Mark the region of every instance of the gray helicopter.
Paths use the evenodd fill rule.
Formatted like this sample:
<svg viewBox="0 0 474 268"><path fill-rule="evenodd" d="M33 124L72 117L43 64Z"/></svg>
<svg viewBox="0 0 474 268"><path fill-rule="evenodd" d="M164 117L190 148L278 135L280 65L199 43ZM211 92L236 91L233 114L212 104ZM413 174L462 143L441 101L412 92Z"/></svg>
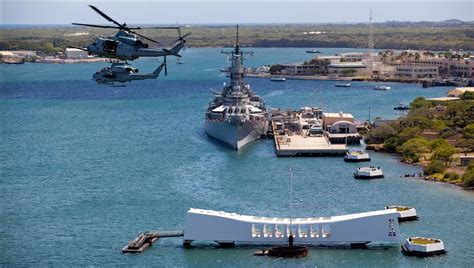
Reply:
<svg viewBox="0 0 474 268"><path fill-rule="evenodd" d="M163 63L152 73L139 74L139 70L132 66L125 63L113 63L110 67L106 67L99 70L94 74L92 79L101 84L110 85L123 84L126 82L130 82L134 80L156 79L160 74L164 67L166 73L166 63Z"/></svg>
<svg viewBox="0 0 474 268"><path fill-rule="evenodd" d="M134 27L130 27L125 23L121 24L116 21L104 13L94 6L89 5L91 8L107 20L116 25L101 25L78 23L71 23L74 25L101 28L120 29L113 37L102 38L102 37L97 38L92 44L84 48L80 47L74 47L88 52L97 56L126 61L129 60L134 60L140 57L162 57L170 55L178 57L182 57L177 53L184 47L186 40L184 39L192 33L188 33L182 36L181 33L180 27L154 27L148 28ZM178 38L170 48L148 48L150 46L137 38L140 37L151 42L158 44L159 42L134 31L142 29L176 29L178 32Z"/></svg>

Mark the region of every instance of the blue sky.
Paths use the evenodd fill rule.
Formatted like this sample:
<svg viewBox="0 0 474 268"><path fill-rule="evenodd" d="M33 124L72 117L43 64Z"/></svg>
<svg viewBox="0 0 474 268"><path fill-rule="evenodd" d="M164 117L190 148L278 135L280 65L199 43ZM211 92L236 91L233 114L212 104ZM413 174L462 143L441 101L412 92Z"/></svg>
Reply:
<svg viewBox="0 0 474 268"><path fill-rule="evenodd" d="M176 23L178 20L180 24L193 23L307 23L341 23L364 22L368 21L369 9L373 9L373 21L380 22L393 20L404 21L439 21L449 19L474 20L473 1L442 1L438 0L424 1L388 1L384 0L372 1L327 1L263 1L195 1L191 0L183 1L139 1L108 0L102 1L64 1L51 0L47 1L31 0L0 0L2 5L0 19L3 24L68 24L72 22L78 22L107 24L107 22L86 5L91 4L95 5L119 22L126 22L130 24L151 24Z"/></svg>

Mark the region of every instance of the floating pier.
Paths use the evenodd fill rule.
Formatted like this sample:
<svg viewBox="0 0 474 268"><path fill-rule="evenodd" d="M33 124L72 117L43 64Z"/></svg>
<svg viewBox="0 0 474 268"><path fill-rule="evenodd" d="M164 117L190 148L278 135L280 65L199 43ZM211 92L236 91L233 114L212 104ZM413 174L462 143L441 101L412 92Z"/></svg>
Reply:
<svg viewBox="0 0 474 268"><path fill-rule="evenodd" d="M182 237L184 233L181 229L177 231L170 231L150 232L140 233L138 237L128 243L122 250L123 253L140 253L152 246L154 242L156 242L159 238L172 237Z"/></svg>

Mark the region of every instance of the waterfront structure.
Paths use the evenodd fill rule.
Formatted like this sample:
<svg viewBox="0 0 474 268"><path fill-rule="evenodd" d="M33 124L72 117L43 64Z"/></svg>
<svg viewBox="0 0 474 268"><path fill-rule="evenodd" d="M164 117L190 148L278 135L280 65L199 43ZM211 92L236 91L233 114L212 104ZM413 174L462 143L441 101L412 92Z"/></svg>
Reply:
<svg viewBox="0 0 474 268"><path fill-rule="evenodd" d="M336 75L341 76L361 76L368 75L368 69L369 69L364 63L360 62L341 62L339 63L332 63L327 66L328 70L328 74Z"/></svg>
<svg viewBox="0 0 474 268"><path fill-rule="evenodd" d="M406 242L401 246L403 254L410 256L414 256L425 257L438 255L446 253L443 242L439 239L428 238L422 237L413 237L406 239Z"/></svg>
<svg viewBox="0 0 474 268"><path fill-rule="evenodd" d="M238 27L237 30L237 40L233 52L226 52L231 55L231 66L229 67L230 83L225 84L221 92L217 93L209 104L206 114L205 132L211 137L221 141L237 151L249 143L258 139L267 133L269 122L269 116L264 101L250 89L250 85L244 81L244 69L243 62L245 53L240 50L238 39Z"/></svg>
<svg viewBox="0 0 474 268"><path fill-rule="evenodd" d="M281 67L281 74L288 75L314 75L318 74L323 73L327 70L326 66L322 64L310 64L299 63L295 64L282 64Z"/></svg>
<svg viewBox="0 0 474 268"><path fill-rule="evenodd" d="M298 111L288 111L272 110L272 126L277 156L281 156L285 157L292 156L310 156L333 155L344 155L348 150L347 146L343 144L331 144L331 141L324 135L325 133L322 127L322 109L314 107L303 107Z"/></svg>
<svg viewBox="0 0 474 268"><path fill-rule="evenodd" d="M66 48L65 51L65 55L66 59L85 59L89 57L89 53L86 51L80 49L74 48Z"/></svg>
<svg viewBox="0 0 474 268"><path fill-rule="evenodd" d="M339 113L322 113L323 125L323 129L330 133L357 133L357 129L355 123L353 115L348 113L339 112Z"/></svg>
<svg viewBox="0 0 474 268"><path fill-rule="evenodd" d="M293 235L294 243L300 245L322 245L335 246L340 245L363 246L371 242L384 243L400 243L400 236L398 218L399 214L395 209L374 211L346 215L327 217L291 218L283 218L250 216L218 211L191 208L187 213L186 218L183 241L185 246L189 246L194 241L214 241L220 244L233 246L237 244L258 245L271 245L288 244L289 235Z"/></svg>
<svg viewBox="0 0 474 268"><path fill-rule="evenodd" d="M396 71L395 76L404 79L424 79L435 80L439 78L438 68L432 66L416 65L402 65L400 66L396 66Z"/></svg>

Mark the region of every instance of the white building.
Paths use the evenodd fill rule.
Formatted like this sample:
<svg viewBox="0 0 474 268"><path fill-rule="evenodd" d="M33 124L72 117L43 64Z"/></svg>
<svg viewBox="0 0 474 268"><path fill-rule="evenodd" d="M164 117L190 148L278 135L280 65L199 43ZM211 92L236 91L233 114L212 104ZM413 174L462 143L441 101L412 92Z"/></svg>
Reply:
<svg viewBox="0 0 474 268"><path fill-rule="evenodd" d="M474 78L474 61L470 60L461 60L454 62L454 63L451 67L451 75L454 76L470 78Z"/></svg>
<svg viewBox="0 0 474 268"><path fill-rule="evenodd" d="M66 48L65 53L66 58L69 59L81 59L88 58L88 56L89 56L87 51L82 50L75 48Z"/></svg>
<svg viewBox="0 0 474 268"><path fill-rule="evenodd" d="M366 244L372 242L400 243L400 236L398 220L399 213L394 209L366 212L346 215L327 217L293 218L295 219L283 218L251 216L232 213L191 208L187 213L183 240L185 246L189 246L194 241L210 241L228 245L243 244L265 245L288 244L289 235L294 237L294 244L338 246L339 245Z"/></svg>
<svg viewBox="0 0 474 268"><path fill-rule="evenodd" d="M421 78L430 80L433 79L438 79L439 77L439 73L438 68L434 66L418 65L403 65L399 66L396 66L396 70L395 75L396 76L403 79L419 79Z"/></svg>
<svg viewBox="0 0 474 268"><path fill-rule="evenodd" d="M338 112L340 113L323 113L322 119L323 121L323 128L324 130L334 134L339 133L353 133L351 134L357 133L357 129L353 115L348 113Z"/></svg>

